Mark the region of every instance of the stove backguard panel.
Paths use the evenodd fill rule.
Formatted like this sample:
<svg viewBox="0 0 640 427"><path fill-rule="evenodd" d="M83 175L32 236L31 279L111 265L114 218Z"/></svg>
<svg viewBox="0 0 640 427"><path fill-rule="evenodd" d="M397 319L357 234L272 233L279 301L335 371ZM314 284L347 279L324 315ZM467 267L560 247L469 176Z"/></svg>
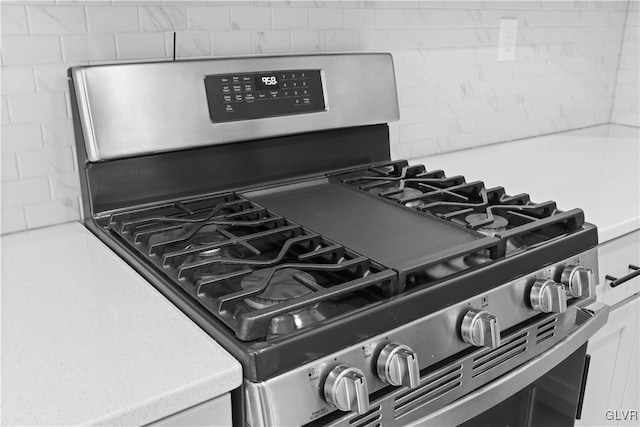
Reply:
<svg viewBox="0 0 640 427"><path fill-rule="evenodd" d="M85 165L85 170L81 177L85 217L101 216L106 212L176 199L181 199L224 191L257 186L272 182L292 180L309 175L315 176L331 171L350 168L355 166L389 161L388 125L374 125L271 138L186 150L98 162L84 162L82 146L78 147L79 165Z"/></svg>
<svg viewBox="0 0 640 427"><path fill-rule="evenodd" d="M115 64L73 67L69 71L88 160L93 162L244 141L348 127L384 124L397 120L399 116L392 56L382 53L301 55L228 58L171 62Z"/></svg>
<svg viewBox="0 0 640 427"><path fill-rule="evenodd" d="M464 255L497 247L500 239L489 237L429 216L382 202L339 185L328 183L325 178L277 188L247 192L243 196L294 221L305 224L309 229L326 236L385 266L406 274Z"/></svg>

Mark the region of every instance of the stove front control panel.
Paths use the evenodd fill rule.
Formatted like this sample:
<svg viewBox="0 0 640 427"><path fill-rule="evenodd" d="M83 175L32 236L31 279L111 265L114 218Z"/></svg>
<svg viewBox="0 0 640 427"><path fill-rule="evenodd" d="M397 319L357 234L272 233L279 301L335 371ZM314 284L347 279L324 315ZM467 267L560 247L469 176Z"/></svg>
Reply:
<svg viewBox="0 0 640 427"><path fill-rule="evenodd" d="M207 75L204 81L210 118L213 123L264 118L315 112L325 111L326 107L324 96L321 70L280 70L254 73L239 73L212 75Z"/></svg>
<svg viewBox="0 0 640 427"><path fill-rule="evenodd" d="M248 399L252 401L247 408L259 408L264 405L264 411L250 412L251 425L270 424L259 415L270 412L280 414L274 425L304 424L337 410L365 415L369 409L369 394L391 385L412 391L420 387L422 370L470 347L497 349L502 346L501 339L503 332L541 314L557 315L557 320L543 321L552 324L558 323L558 330L543 331L550 344L561 339L570 331L559 326L575 327L576 307L594 302L597 271L597 256L595 248L585 252L512 281L450 307L348 348L305 365L261 383L245 382ZM291 407L293 390L297 404ZM507 349L514 344L504 343Z"/></svg>

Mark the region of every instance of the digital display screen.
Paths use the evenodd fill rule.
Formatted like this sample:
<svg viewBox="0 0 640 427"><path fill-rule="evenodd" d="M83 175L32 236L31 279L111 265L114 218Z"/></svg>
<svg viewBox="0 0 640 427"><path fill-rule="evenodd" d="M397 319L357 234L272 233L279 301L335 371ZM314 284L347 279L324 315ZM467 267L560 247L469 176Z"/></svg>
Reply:
<svg viewBox="0 0 640 427"><path fill-rule="evenodd" d="M279 82L276 75L264 75L260 76L255 76L255 84L256 90L268 90L279 89Z"/></svg>

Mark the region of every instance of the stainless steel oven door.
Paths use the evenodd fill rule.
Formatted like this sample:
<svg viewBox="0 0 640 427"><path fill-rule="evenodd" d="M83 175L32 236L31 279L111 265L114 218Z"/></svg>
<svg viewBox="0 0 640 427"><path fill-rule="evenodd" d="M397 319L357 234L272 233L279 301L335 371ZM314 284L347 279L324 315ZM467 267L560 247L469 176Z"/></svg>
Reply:
<svg viewBox="0 0 640 427"><path fill-rule="evenodd" d="M459 426L462 427L476 427L485 426L489 427L510 426L532 427L539 426L573 426L578 414L581 410L581 398L583 387L583 379L588 371L588 359L586 355L586 343L559 364L531 384L500 403Z"/></svg>
<svg viewBox="0 0 640 427"><path fill-rule="evenodd" d="M576 323L583 321L583 325L549 350L515 369L440 409L411 422L415 426L462 426L466 427L491 426L572 426L580 410L583 388L588 362L586 356L586 342L606 322L609 307L599 303L594 303L582 311L584 319L576 319Z"/></svg>

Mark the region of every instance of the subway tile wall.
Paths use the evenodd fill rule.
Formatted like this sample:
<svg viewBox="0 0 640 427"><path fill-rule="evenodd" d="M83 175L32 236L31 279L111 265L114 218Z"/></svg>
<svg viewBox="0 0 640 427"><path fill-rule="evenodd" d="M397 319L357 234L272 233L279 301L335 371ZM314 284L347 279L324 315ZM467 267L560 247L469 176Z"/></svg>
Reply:
<svg viewBox="0 0 640 427"><path fill-rule="evenodd" d="M640 126L640 31L640 1L631 1L629 4L629 9L626 20L625 33L621 50L615 89L615 93L610 122L634 126Z"/></svg>
<svg viewBox="0 0 640 427"><path fill-rule="evenodd" d="M409 158L608 122L612 118L627 123L638 110L638 97L629 94L628 84L637 88L638 18L630 18L624 55L620 57L629 2L463 1L458 2L392 1L274 1L270 2L142 1L60 1L2 2L2 83L1 87L2 137L2 234L80 218L79 184L65 70L71 65L138 60L163 60L173 56L173 31L177 32L176 58L188 58L253 54L351 51L391 51L394 56L402 120L391 125L392 157ZM518 18L519 27L515 62L497 62L499 27L501 17ZM620 61L620 80L616 90L616 77ZM616 109L611 113L615 93Z"/></svg>

